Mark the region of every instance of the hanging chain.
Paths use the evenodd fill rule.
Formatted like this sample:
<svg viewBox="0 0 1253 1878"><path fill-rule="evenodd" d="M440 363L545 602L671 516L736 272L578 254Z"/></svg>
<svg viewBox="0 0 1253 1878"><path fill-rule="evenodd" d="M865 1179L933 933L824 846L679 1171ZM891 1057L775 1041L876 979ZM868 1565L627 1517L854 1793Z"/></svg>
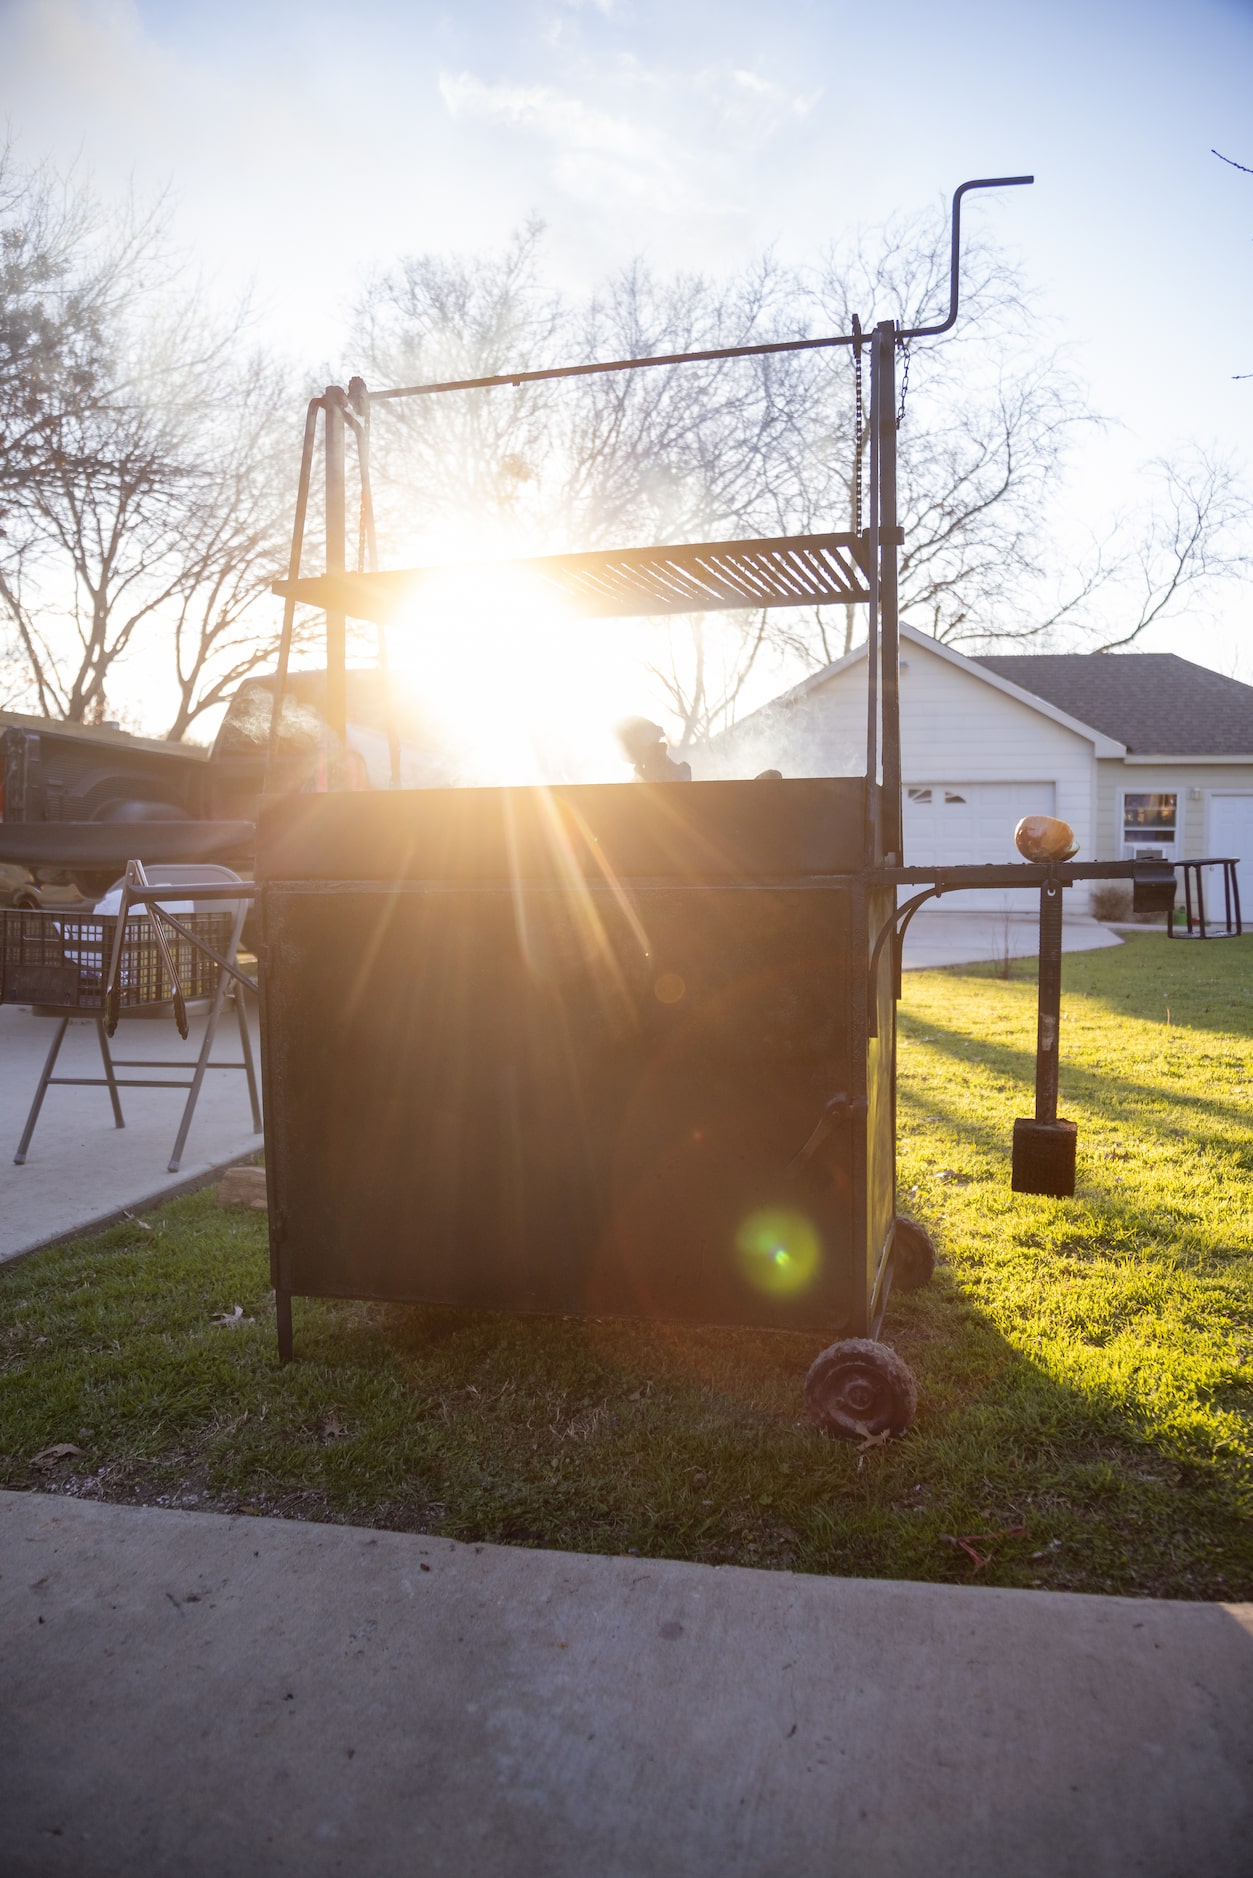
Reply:
<svg viewBox="0 0 1253 1878"><path fill-rule="evenodd" d="M898 411L896 417L896 427L899 431L904 419L909 379L910 353L909 341L901 343L902 360L903 360Z"/></svg>
<svg viewBox="0 0 1253 1878"><path fill-rule="evenodd" d="M859 317L854 313L852 319L854 342L852 349L854 372L855 406L855 456L853 486L853 512L854 534L861 536L863 520L863 468L864 422L863 387L861 352L862 346L862 329Z"/></svg>

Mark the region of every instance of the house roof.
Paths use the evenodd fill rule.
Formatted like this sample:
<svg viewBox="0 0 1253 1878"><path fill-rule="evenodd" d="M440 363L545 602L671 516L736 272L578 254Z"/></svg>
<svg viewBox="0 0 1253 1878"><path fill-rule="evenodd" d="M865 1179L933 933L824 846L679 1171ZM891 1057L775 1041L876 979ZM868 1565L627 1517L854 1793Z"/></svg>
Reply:
<svg viewBox="0 0 1253 1878"><path fill-rule="evenodd" d="M1098 757L1121 757L1126 753L1123 741L1106 733L1085 714L1064 707L1029 687L1017 676L1003 676L991 669L989 661L976 661L902 620L900 627L902 653L912 645L966 672L1091 742ZM825 666L708 741L712 747L735 739L745 726L791 708L865 659L867 648L864 641L843 657Z"/></svg>
<svg viewBox="0 0 1253 1878"><path fill-rule="evenodd" d="M995 675L1050 702L1059 709L1124 743L1129 754L1163 756L1247 756L1253 752L1253 687L1171 654L1127 654L989 655L973 661Z"/></svg>

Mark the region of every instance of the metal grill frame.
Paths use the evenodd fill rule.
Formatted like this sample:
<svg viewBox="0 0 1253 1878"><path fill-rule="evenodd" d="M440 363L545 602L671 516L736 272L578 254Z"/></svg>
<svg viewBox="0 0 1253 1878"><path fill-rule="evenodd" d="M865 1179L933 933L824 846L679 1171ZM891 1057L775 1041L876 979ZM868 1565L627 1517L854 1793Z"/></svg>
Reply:
<svg viewBox="0 0 1253 1878"><path fill-rule="evenodd" d="M581 617L606 619L789 606L867 604L865 769L855 813L861 865L806 881L813 892L846 892L853 910L847 973L847 1086L828 1099L802 1152L837 1126L847 1131L850 1239L846 1249L854 1292L842 1333L863 1360L867 1338L877 1338L891 1285L925 1282L896 1251L896 1031L900 922L933 894L986 884L987 868L909 870L902 865L899 596L901 533L897 485L897 357L912 341L938 337L952 329L959 313L960 203L969 190L1029 184L1031 176L980 179L960 185L953 197L949 305L945 319L906 329L885 318L867 330L855 317L852 333L501 374L371 392L360 377L327 389L307 407L287 580L274 583L285 604L266 769L273 775L298 602L325 612L327 795L310 810L333 833L332 797L346 788L348 617L388 624L428 588L446 602L454 626L456 601L491 596L492 578L508 571L561 598ZM665 544L503 563L379 572L369 474L371 403L785 352L839 347L870 354L869 514L862 532L720 542ZM272 1190L271 1253L280 1359L291 1359L293 1295L356 1295L351 1244L357 1222L333 1251L340 1267L328 1276L303 1265L303 1247L289 1234L285 1203L299 1179L300 1142L288 1164L282 1128L267 1143ZM288 874L275 840L281 833L277 805L263 816L257 855L265 929L281 923L284 902L320 892L346 900L366 869L361 841L350 862L353 879L326 877L326 854L317 839L298 858L304 871ZM1043 980L1059 985L1059 922L1042 919L1042 951L1048 955L1040 992L1037 1120L1055 1126L1055 1081L1058 1002ZM273 1028L273 1065L302 1000L280 1019L282 1001L299 984L303 954L267 945L262 1021ZM319 425L324 449L324 574L302 579L302 553ZM370 876L382 891L408 892L407 869L423 862L425 887L444 890L445 878L407 827L404 866ZM346 445L352 433L362 493L355 574L348 570ZM1056 913L1062 888L1081 875L1025 866L1007 871L1014 886L1030 878ZM781 883L746 866L743 889L770 893ZM689 784L679 793L694 816L698 789L732 790L736 783ZM926 879L930 890L897 906L898 887ZM1081 877L1123 877L1123 866L1096 864ZM422 1293L385 1288L371 1294L420 1301ZM779 780L770 789L799 789L801 779ZM689 865L687 886L708 888ZM312 1004L328 998L319 978ZM323 971L323 953L313 946L309 955ZM393 738L393 782L399 777Z"/></svg>
<svg viewBox="0 0 1253 1878"><path fill-rule="evenodd" d="M388 625L405 609L455 580L455 595L472 600L507 577L544 591L585 619L661 616L709 611L869 603L866 539L853 534L834 534L723 541L595 551L488 564L481 569L432 566L379 572L318 576L274 583L274 591L297 602Z"/></svg>

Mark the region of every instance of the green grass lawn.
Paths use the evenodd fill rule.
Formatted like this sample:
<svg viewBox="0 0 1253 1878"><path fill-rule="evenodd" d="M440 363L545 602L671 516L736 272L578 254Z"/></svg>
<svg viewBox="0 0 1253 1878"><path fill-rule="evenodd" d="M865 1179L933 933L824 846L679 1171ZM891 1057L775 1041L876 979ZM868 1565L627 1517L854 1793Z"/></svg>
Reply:
<svg viewBox="0 0 1253 1878"><path fill-rule="evenodd" d="M1148 933L1117 949L1066 956L1061 1111L1080 1123L1078 1194L1063 1202L1012 1195L1008 1151L1013 1116L1031 1113L1036 992L1028 964L1009 982L982 966L906 975L901 1028L899 1111L901 1202L934 1232L942 1262L929 1290L892 1301L884 1333L916 1371L921 1409L905 1440L862 1448L831 1442L803 1422L800 1384L817 1345L813 1337L296 1301L297 1364L278 1369L262 1219L217 1211L203 1192L77 1245L46 1251L0 1274L0 1484L116 1500L355 1522L485 1541L849 1574L1198 1598L1253 1596L1253 940L1186 945Z"/></svg>

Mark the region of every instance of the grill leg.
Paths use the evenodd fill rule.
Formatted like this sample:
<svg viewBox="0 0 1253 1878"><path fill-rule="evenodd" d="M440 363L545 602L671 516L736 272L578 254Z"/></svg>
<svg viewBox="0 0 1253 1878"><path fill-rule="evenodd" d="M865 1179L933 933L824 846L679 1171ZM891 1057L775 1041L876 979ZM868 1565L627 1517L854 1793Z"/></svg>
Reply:
<svg viewBox="0 0 1253 1878"><path fill-rule="evenodd" d="M14 1161L16 1165L23 1165L49 1083L68 1027L69 1019L64 1017L58 1024L52 1045L43 1070Z"/></svg>

